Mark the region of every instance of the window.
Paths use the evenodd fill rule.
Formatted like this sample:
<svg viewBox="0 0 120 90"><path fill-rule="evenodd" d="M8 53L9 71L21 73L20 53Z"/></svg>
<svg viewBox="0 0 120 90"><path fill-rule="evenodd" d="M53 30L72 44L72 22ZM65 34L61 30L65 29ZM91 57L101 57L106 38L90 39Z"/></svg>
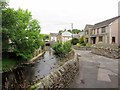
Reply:
<svg viewBox="0 0 120 90"><path fill-rule="evenodd" d="M100 36L99 38L99 42L102 42L103 40L103 36Z"/></svg>
<svg viewBox="0 0 120 90"><path fill-rule="evenodd" d="M99 33L99 28L97 28L97 33Z"/></svg>
<svg viewBox="0 0 120 90"><path fill-rule="evenodd" d="M88 38L87 37L85 41L86 41L87 44L88 42Z"/></svg>
<svg viewBox="0 0 120 90"><path fill-rule="evenodd" d="M92 32L93 32L94 35L95 33L95 29L94 28Z"/></svg>
<svg viewBox="0 0 120 90"><path fill-rule="evenodd" d="M101 33L105 33L106 31L106 27L102 27L101 32Z"/></svg>
<svg viewBox="0 0 120 90"><path fill-rule="evenodd" d="M89 34L88 30L86 30L86 34Z"/></svg>
<svg viewBox="0 0 120 90"><path fill-rule="evenodd" d="M115 43L115 37L112 37L112 43Z"/></svg>
<svg viewBox="0 0 120 90"><path fill-rule="evenodd" d="M92 34L92 28L90 31L90 34Z"/></svg>

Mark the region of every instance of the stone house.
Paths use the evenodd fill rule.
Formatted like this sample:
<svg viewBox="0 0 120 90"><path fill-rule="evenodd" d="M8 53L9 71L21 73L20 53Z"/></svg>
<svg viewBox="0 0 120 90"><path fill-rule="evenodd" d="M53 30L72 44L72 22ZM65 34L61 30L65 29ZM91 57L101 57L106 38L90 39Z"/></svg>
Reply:
<svg viewBox="0 0 120 90"><path fill-rule="evenodd" d="M93 25L86 25L84 31L84 38L85 42L89 43L90 44L100 44L98 43L105 44L113 44L120 45L120 40L117 38L120 38L120 36L118 35L120 31L118 28L118 26L120 26L118 22L118 20L120 17L118 17L120 16L116 17L100 22Z"/></svg>
<svg viewBox="0 0 120 90"><path fill-rule="evenodd" d="M83 34L84 38L84 41L90 44L91 44L91 38L90 37L92 33L93 25L91 25L87 24L85 27L84 32L84 36Z"/></svg>

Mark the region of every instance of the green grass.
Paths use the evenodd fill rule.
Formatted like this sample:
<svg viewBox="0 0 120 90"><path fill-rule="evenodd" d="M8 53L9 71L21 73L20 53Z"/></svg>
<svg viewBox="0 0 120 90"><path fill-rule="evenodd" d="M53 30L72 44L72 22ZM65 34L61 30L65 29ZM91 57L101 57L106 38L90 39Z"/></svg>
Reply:
<svg viewBox="0 0 120 90"><path fill-rule="evenodd" d="M16 66L17 66L17 64L16 60L10 59L2 59L2 70L3 72L8 71L12 69Z"/></svg>

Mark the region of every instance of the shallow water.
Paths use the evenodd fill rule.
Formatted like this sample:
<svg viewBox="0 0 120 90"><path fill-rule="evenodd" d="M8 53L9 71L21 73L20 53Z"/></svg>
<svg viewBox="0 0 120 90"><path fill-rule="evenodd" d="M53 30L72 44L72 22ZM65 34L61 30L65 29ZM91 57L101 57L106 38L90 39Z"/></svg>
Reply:
<svg viewBox="0 0 120 90"><path fill-rule="evenodd" d="M29 87L27 86L41 79L47 75L52 71L56 69L58 66L58 62L57 58L53 55L53 52L51 48L50 47L46 47L46 51L44 55L43 56L38 58L38 60L36 60L36 63L32 65L23 65L22 67L18 67L18 68L12 71L6 72L2 74L3 78L2 83L3 83L3 87L4 89L7 88L24 88Z"/></svg>

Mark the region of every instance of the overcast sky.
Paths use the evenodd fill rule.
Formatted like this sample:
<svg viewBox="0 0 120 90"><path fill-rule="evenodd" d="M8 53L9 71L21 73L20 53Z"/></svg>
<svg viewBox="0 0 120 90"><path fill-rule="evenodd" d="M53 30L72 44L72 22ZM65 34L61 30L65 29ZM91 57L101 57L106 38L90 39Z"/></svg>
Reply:
<svg viewBox="0 0 120 90"><path fill-rule="evenodd" d="M41 27L41 33L49 33L51 32L56 33L60 30L69 29L71 28L71 23L75 24L74 25L74 28L82 30L85 26L87 24L94 24L107 19L114 17L118 15L118 4L119 0L10 0L9 2L9 6L16 9L21 8L23 9L27 9L32 12L33 18L37 19L40 23Z"/></svg>

